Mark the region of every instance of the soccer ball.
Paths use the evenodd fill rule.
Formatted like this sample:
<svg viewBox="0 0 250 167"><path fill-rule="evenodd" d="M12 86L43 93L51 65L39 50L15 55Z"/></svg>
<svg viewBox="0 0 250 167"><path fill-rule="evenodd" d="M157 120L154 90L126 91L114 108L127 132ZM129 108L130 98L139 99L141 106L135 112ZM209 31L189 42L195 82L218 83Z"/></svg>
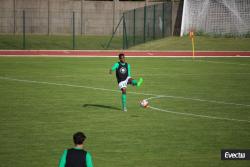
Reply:
<svg viewBox="0 0 250 167"><path fill-rule="evenodd" d="M147 108L149 103L145 98L144 100L140 101L140 106L144 108Z"/></svg>

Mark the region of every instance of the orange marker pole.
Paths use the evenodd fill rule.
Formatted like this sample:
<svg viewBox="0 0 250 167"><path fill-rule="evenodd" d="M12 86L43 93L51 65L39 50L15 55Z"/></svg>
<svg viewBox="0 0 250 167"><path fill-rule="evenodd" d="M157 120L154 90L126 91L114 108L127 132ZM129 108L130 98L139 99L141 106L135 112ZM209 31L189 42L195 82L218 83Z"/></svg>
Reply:
<svg viewBox="0 0 250 167"><path fill-rule="evenodd" d="M189 34L190 39L191 37L192 43L192 47L193 59L195 58L195 53L194 40L194 32L190 31Z"/></svg>

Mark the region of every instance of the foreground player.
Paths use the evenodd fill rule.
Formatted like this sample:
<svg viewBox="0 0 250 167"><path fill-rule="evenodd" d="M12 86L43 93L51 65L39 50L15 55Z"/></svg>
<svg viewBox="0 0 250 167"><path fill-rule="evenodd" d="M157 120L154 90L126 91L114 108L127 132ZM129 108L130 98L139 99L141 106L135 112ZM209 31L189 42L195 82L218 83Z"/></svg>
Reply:
<svg viewBox="0 0 250 167"><path fill-rule="evenodd" d="M73 139L75 146L74 148L68 149L64 151L62 156L61 157L58 167L93 167L92 159L91 154L83 149L83 145L86 138L85 134L82 132L78 132L73 135Z"/></svg>
<svg viewBox="0 0 250 167"><path fill-rule="evenodd" d="M131 84L138 87L142 84L143 80L141 77L138 82L135 79L131 78L131 71L130 64L126 63L125 60L125 55L122 53L120 53L119 56L119 62L115 63L111 69L110 68L110 73L111 75L113 71L116 71L116 76L119 88L122 92L122 109L125 113L127 111L126 104L126 92L127 84Z"/></svg>

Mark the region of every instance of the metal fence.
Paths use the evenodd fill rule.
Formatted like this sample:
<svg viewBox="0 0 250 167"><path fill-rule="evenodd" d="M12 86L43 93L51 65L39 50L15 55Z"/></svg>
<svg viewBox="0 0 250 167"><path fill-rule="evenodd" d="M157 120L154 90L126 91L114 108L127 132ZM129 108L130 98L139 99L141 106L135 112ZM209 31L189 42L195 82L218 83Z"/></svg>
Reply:
<svg viewBox="0 0 250 167"><path fill-rule="evenodd" d="M23 15L23 10L25 10L26 32L30 34L43 34L54 35L67 34L71 34L72 30L72 13L75 12L75 19L76 33L82 35L89 35L93 34L100 35L104 35L111 34L112 30L112 15L107 11L103 11L103 19L101 15L99 16L88 12L88 19L83 18L81 14L81 10L73 9L75 10L62 10L64 9L56 10L52 10L48 12L46 9L27 8L29 9L17 9L13 11L9 9L1 9L0 22L0 34L12 34L10 33L17 34L22 33ZM106 28L100 28L104 26ZM103 21L99 21L102 19Z"/></svg>
<svg viewBox="0 0 250 167"><path fill-rule="evenodd" d="M66 36L71 36L64 41L68 43L63 49L83 49L80 46L80 40L85 35L100 35L107 36L107 42L99 42L101 46L100 49L126 49L132 46L152 40L174 35L174 29L178 29L176 22L177 15L180 5L175 4L171 1L163 3L153 3L153 5L141 7L146 4L143 2L135 2L131 3L116 1L111 2L99 1L101 2L66 0L19 0L0 0L0 34L10 36L18 44L9 46L6 47L12 49L18 48L29 49L34 49L33 46L34 40L37 44L42 38L46 44L55 41L54 36L60 36L60 38ZM119 21L121 21L119 26L116 30L116 37L113 42L106 45L110 37ZM37 35L42 35L39 37L33 37ZM132 10L127 9L136 8Z"/></svg>
<svg viewBox="0 0 250 167"><path fill-rule="evenodd" d="M164 2L166 3L157 4L143 7L128 11L123 13L123 48L125 49L132 46L152 40L153 40L166 37L172 35L172 3L170 2Z"/></svg>
<svg viewBox="0 0 250 167"><path fill-rule="evenodd" d="M120 1L98 1L76 0L0 0L0 34L17 34L22 33L22 13L24 9L26 13L26 32L30 34L39 34L58 35L71 34L72 16L72 12L76 12L75 13L76 34L83 35L108 35L112 34L114 27L118 22L123 12L127 10L144 6L145 3L142 1L132 1L128 2ZM122 28L117 30L120 36L122 33Z"/></svg>

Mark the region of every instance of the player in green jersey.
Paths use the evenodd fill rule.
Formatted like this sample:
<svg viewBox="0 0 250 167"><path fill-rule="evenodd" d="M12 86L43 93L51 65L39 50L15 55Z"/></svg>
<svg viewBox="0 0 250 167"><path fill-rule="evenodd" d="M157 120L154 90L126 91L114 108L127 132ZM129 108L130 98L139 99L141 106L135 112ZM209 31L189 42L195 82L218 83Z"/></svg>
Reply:
<svg viewBox="0 0 250 167"><path fill-rule="evenodd" d="M122 109L125 113L127 111L126 102L126 89L128 84L130 84L134 86L140 87L141 83L142 85L143 80L141 77L138 82L134 79L131 76L131 69L130 64L126 63L125 60L125 55L122 53L120 53L119 56L119 62L115 63L113 66L110 70L110 74L112 74L113 71L116 71L116 76L119 88L122 92Z"/></svg>
<svg viewBox="0 0 250 167"><path fill-rule="evenodd" d="M82 132L78 132L73 135L73 139L75 146L75 147L70 149L66 149L63 153L60 159L58 167L93 167L92 159L91 154L83 149L84 142L86 138L85 134Z"/></svg>

